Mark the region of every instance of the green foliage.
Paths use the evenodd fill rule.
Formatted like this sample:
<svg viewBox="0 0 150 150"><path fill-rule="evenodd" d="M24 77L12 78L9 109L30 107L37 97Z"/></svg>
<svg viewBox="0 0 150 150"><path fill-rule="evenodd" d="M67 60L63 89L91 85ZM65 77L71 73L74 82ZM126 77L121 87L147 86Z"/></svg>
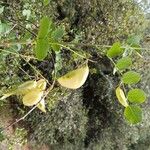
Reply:
<svg viewBox="0 0 150 150"><path fill-rule="evenodd" d="M50 46L54 51L58 51L62 48L61 47L58 42L60 42L62 38L64 35L64 28L60 26L61 27L55 28L55 26L52 22L48 17L43 17L40 22L40 26L37 37L37 41L35 51L36 57L40 60L44 60L48 53L49 49L50 51Z"/></svg>
<svg viewBox="0 0 150 150"><path fill-rule="evenodd" d="M123 53L123 48L122 50L120 42L117 42L113 44L111 48L107 51L107 56L111 58L115 57Z"/></svg>
<svg viewBox="0 0 150 150"><path fill-rule="evenodd" d="M146 95L144 91L140 89L133 89L129 91L127 96L129 101L133 103L143 103L146 99Z"/></svg>
<svg viewBox="0 0 150 150"><path fill-rule="evenodd" d="M0 14L2 14L4 10L4 6L1 7L0 5Z"/></svg>
<svg viewBox="0 0 150 150"><path fill-rule="evenodd" d="M132 47L140 47L140 43L141 37L136 35L134 35L130 36L127 40L127 44L128 44Z"/></svg>
<svg viewBox="0 0 150 150"><path fill-rule="evenodd" d="M48 17L47 18L46 16L42 18L40 22L40 27L38 33L36 46L35 51L36 57L40 60L42 60L47 56L49 48L49 40L47 36L48 36L49 31L51 23L51 22Z"/></svg>
<svg viewBox="0 0 150 150"><path fill-rule="evenodd" d="M35 50L36 57L40 60L42 60L47 56L49 48L49 43L48 38L44 38L46 39L38 39L37 42Z"/></svg>
<svg viewBox="0 0 150 150"><path fill-rule="evenodd" d="M47 36L49 32L50 28L51 22L48 17L47 18L46 16L42 18L40 22L40 28L39 29L37 38L40 39L45 39Z"/></svg>
<svg viewBox="0 0 150 150"><path fill-rule="evenodd" d="M2 131L4 130L1 128L0 129L0 141L1 143L4 139L5 141L5 137Z"/></svg>
<svg viewBox="0 0 150 150"><path fill-rule="evenodd" d="M44 7L45 6L47 6L50 2L50 0L43 0Z"/></svg>
<svg viewBox="0 0 150 150"><path fill-rule="evenodd" d="M141 79L141 78L140 74L135 72L136 71L129 71L125 73L124 73L122 77L122 79L123 83L128 84L134 84L138 83Z"/></svg>
<svg viewBox="0 0 150 150"><path fill-rule="evenodd" d="M124 92L125 88L123 91L120 87L122 84L125 84L132 86L130 85L138 83L141 79L141 75L140 74L136 72L131 70L132 62L131 55L134 54L130 52L132 52L131 49L133 48L128 46L129 52L125 51L123 55L119 49L120 46L120 50L121 49L121 45L117 44L118 46L116 46L116 43L111 47L112 48L108 50L107 55L113 63L115 67L114 70L119 72L119 73L121 76L121 83L116 89L116 96L118 100L125 108L124 115L127 120L132 124L134 124L139 123L142 119L142 111L139 106L133 106L129 104L128 104L127 100L132 103L136 103L138 104L143 103L146 99L146 95L143 90L139 89L133 89L128 92L127 99ZM135 46L135 44L139 43L139 39L138 38L134 36L129 38L127 44L130 44L130 46ZM122 57L123 58L121 58L115 62L110 58L112 58L118 56L118 57L120 56L122 55ZM127 68L128 70L129 71L125 72ZM114 45L115 45L116 48L114 48ZM126 87L124 85L122 86ZM123 57L124 56L125 54L125 57ZM123 75L122 73L123 71Z"/></svg>
<svg viewBox="0 0 150 150"><path fill-rule="evenodd" d="M142 111L140 107L139 106L131 105L127 107L126 106L124 113L125 118L127 119L129 123L134 124L136 124L142 121Z"/></svg>
<svg viewBox="0 0 150 150"><path fill-rule="evenodd" d="M10 29L10 26L6 23L4 23L0 21L0 40L4 35L5 37L5 34L9 33Z"/></svg>
<svg viewBox="0 0 150 150"><path fill-rule="evenodd" d="M116 66L119 70L123 70L128 68L132 65L132 61L130 57L124 57L120 59L119 59L116 64Z"/></svg>

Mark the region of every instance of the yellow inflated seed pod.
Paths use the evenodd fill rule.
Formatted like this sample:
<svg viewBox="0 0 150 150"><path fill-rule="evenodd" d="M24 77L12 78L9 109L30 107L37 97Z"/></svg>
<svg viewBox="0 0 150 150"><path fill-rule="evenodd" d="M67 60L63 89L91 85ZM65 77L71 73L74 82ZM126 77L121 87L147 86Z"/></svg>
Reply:
<svg viewBox="0 0 150 150"><path fill-rule="evenodd" d="M88 76L89 72L89 70L88 65L84 65L83 67L76 69L72 71L71 71L58 79L58 82L64 87L71 89L76 89L81 87L85 82Z"/></svg>
<svg viewBox="0 0 150 150"><path fill-rule="evenodd" d="M35 87L36 89L37 83L37 82L33 80L32 81L28 81L24 83L19 86L18 87L16 91L16 94L25 94L34 89Z"/></svg>
<svg viewBox="0 0 150 150"><path fill-rule="evenodd" d="M11 90L11 91L4 94L3 95L0 99L1 99L1 100L6 98L12 95L23 95L27 93L31 90L33 89L37 86L37 82L33 80L29 81L28 81L18 86L17 89L13 90Z"/></svg>
<svg viewBox="0 0 150 150"><path fill-rule="evenodd" d="M23 104L26 106L32 106L38 103L41 99L43 95L43 91L41 91L41 90L37 88L38 89L34 89L34 90L27 93L23 98Z"/></svg>
<svg viewBox="0 0 150 150"><path fill-rule="evenodd" d="M37 109L38 107L41 111L46 113L45 105L45 101L46 100L42 99L37 106Z"/></svg>
<svg viewBox="0 0 150 150"><path fill-rule="evenodd" d="M123 91L120 87L117 87L116 90L116 95L119 102L125 107L129 106L127 102L127 100Z"/></svg>
<svg viewBox="0 0 150 150"><path fill-rule="evenodd" d="M46 81L43 79L41 79L37 81L37 86L36 87L42 90L45 90L46 88Z"/></svg>

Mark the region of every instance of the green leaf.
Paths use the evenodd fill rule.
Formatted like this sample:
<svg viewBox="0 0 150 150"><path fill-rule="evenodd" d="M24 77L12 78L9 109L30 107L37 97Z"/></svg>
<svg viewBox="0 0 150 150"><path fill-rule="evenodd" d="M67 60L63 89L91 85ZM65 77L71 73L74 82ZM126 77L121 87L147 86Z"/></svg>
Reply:
<svg viewBox="0 0 150 150"><path fill-rule="evenodd" d="M2 131L4 130L1 128L0 129L0 141L1 143L4 139L5 141L5 137Z"/></svg>
<svg viewBox="0 0 150 150"><path fill-rule="evenodd" d="M49 48L49 42L47 38L45 39L38 39L37 42L35 50L36 57L40 60L43 60L47 55Z"/></svg>
<svg viewBox="0 0 150 150"><path fill-rule="evenodd" d="M4 6L0 6L0 13L1 15L4 11Z"/></svg>
<svg viewBox="0 0 150 150"><path fill-rule="evenodd" d="M0 20L0 37L2 33L3 34L10 33L8 32L12 29L11 28L8 24L4 23L3 24Z"/></svg>
<svg viewBox="0 0 150 150"><path fill-rule="evenodd" d="M60 41L64 35L64 28L63 27L59 27L53 31L51 37L52 35L52 39L55 41Z"/></svg>
<svg viewBox="0 0 150 150"><path fill-rule="evenodd" d="M116 64L116 66L119 70L123 70L126 69L132 65L132 61L130 57L126 57L119 59Z"/></svg>
<svg viewBox="0 0 150 150"><path fill-rule="evenodd" d="M127 96L129 101L135 103L143 103L146 99L146 95L144 91L140 89L133 89L129 91Z"/></svg>
<svg viewBox="0 0 150 150"><path fill-rule="evenodd" d="M124 113L124 115L127 121L132 124L136 124L142 121L142 111L140 107L138 106L132 105L127 107L126 106Z"/></svg>
<svg viewBox="0 0 150 150"><path fill-rule="evenodd" d="M127 40L127 44L131 46L132 47L136 48L140 48L140 43L141 37L137 35L134 35L130 36ZM134 49L139 53L141 53L141 50L139 49Z"/></svg>
<svg viewBox="0 0 150 150"><path fill-rule="evenodd" d="M136 71L129 71L125 73L124 73L122 77L122 79L123 83L128 84L134 84L138 83L141 79L141 78L140 74L135 72Z"/></svg>
<svg viewBox="0 0 150 150"><path fill-rule="evenodd" d="M127 40L127 44L132 45L130 46L135 46L140 44L141 37L137 35L134 35L130 36Z"/></svg>
<svg viewBox="0 0 150 150"><path fill-rule="evenodd" d="M48 17L46 17L46 16L42 18L40 22L40 26L38 34L38 38L41 39L46 38L48 34L51 23L51 22Z"/></svg>
<svg viewBox="0 0 150 150"><path fill-rule="evenodd" d="M57 44L51 44L52 49L55 51L60 51L61 46Z"/></svg>
<svg viewBox="0 0 150 150"><path fill-rule="evenodd" d="M48 5L50 2L50 0L44 0L43 2L44 6Z"/></svg>
<svg viewBox="0 0 150 150"><path fill-rule="evenodd" d="M122 50L120 42L117 42L113 44L111 48L107 51L107 56L111 58L115 57L123 53L123 48Z"/></svg>

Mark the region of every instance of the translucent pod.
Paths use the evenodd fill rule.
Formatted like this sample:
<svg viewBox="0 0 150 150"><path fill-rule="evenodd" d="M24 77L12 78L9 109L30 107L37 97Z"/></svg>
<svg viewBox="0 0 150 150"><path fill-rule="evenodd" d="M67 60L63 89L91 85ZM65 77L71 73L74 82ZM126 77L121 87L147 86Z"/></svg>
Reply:
<svg viewBox="0 0 150 150"><path fill-rule="evenodd" d="M42 90L42 91L46 89L46 83L45 79L39 79L41 80L37 81L37 86L36 87Z"/></svg>
<svg viewBox="0 0 150 150"><path fill-rule="evenodd" d="M82 67L69 72L63 76L58 79L58 82L64 87L71 89L76 89L81 87L85 82L87 78L89 73L89 69L88 65L86 65Z"/></svg>
<svg viewBox="0 0 150 150"><path fill-rule="evenodd" d="M31 91L24 96L23 99L23 104L26 106L32 106L38 103L41 99L43 95L43 91L41 91L41 90L37 88L38 89L33 89L35 90Z"/></svg>
<svg viewBox="0 0 150 150"><path fill-rule="evenodd" d="M45 104L45 103L44 99L42 99L37 106L37 109L38 107L41 111L46 113Z"/></svg>
<svg viewBox="0 0 150 150"><path fill-rule="evenodd" d="M12 95L24 95L33 89L36 88L37 84L37 82L33 80L32 81L28 81L18 86L17 89L13 90L11 90L11 91L4 94L3 95L0 99L1 99L1 100L6 98Z"/></svg>
<svg viewBox="0 0 150 150"><path fill-rule="evenodd" d="M116 90L116 95L119 102L125 107L129 106L127 102L127 100L123 91L120 87L117 87Z"/></svg>

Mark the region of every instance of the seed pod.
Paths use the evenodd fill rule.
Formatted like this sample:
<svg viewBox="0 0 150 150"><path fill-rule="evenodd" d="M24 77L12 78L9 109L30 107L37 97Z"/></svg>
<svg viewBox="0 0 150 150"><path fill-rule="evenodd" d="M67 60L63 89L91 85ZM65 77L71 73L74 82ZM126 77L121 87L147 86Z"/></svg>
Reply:
<svg viewBox="0 0 150 150"><path fill-rule="evenodd" d="M116 95L118 99L119 102L125 107L129 106L128 105L127 100L123 91L120 87L117 87L116 90Z"/></svg>
<svg viewBox="0 0 150 150"><path fill-rule="evenodd" d="M16 94L23 94L23 95L27 93L35 88L36 88L37 84L37 82L33 80L32 81L28 81L24 83L19 86L18 87L16 91Z"/></svg>
<svg viewBox="0 0 150 150"><path fill-rule="evenodd" d="M3 95L0 99L2 100L12 95L23 95L27 93L33 89L37 86L37 82L33 80L29 81L28 81L24 83L17 87L17 89L13 90L9 90L11 91L4 94Z"/></svg>
<svg viewBox="0 0 150 150"><path fill-rule="evenodd" d="M75 70L71 71L58 79L58 82L64 87L71 89L76 89L81 87L85 82L88 76L89 72L89 70L88 65L86 65L82 67Z"/></svg>
<svg viewBox="0 0 150 150"><path fill-rule="evenodd" d="M42 91L46 89L46 81L43 79L39 79L41 80L37 81L37 86L36 87L42 90Z"/></svg>
<svg viewBox="0 0 150 150"><path fill-rule="evenodd" d="M37 106L41 111L46 113L45 105L45 101L46 100L42 99Z"/></svg>
<svg viewBox="0 0 150 150"><path fill-rule="evenodd" d="M31 91L24 96L23 99L23 104L26 106L32 106L38 103L41 99L43 95L43 91L41 91L41 90L37 88L38 89L33 89L35 90Z"/></svg>

